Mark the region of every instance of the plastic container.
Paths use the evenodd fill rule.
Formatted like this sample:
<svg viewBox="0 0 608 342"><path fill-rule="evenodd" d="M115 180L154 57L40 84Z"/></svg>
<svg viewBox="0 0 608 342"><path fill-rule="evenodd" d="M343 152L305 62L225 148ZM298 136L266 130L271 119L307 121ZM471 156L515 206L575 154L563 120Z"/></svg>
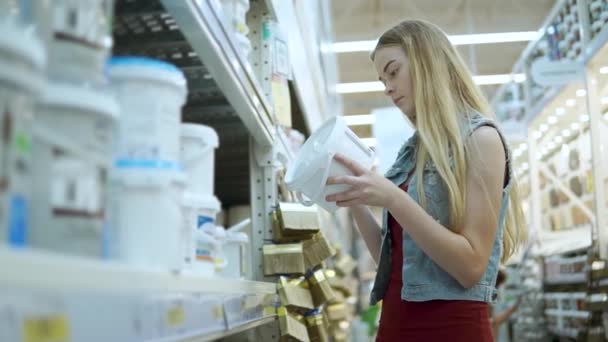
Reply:
<svg viewBox="0 0 608 342"><path fill-rule="evenodd" d="M51 83L47 87L37 107L34 125L32 200L32 227L28 236L32 246L72 254L101 257L103 252L103 231L106 218L107 176L111 166L114 133L119 113L117 103L110 97L72 85Z"/></svg>
<svg viewBox="0 0 608 342"><path fill-rule="evenodd" d="M213 195L199 195L188 192L184 194L183 202L184 222L184 231L181 239L184 256L184 262L187 268L191 266L202 258L205 259L208 255L207 250L204 250L202 255L199 255L198 238L201 232L214 236L216 229L216 217L221 208L220 202Z"/></svg>
<svg viewBox="0 0 608 342"><path fill-rule="evenodd" d="M220 272L223 277L234 279L244 279L246 275L247 263L248 259L247 256L247 252L249 244L249 238L247 234L239 232L234 232L226 231L226 238L224 244L224 253L227 259L226 267Z"/></svg>
<svg viewBox="0 0 608 342"><path fill-rule="evenodd" d="M235 33L239 33L243 35L248 35L249 31L247 24L246 16L250 6L249 0L221 0L221 2L224 14L230 26L230 29L234 30Z"/></svg>
<svg viewBox="0 0 608 342"><path fill-rule="evenodd" d="M81 83L101 83L104 79L104 67L112 46L111 27L113 8L113 1L101 0L82 0L78 1L66 0L56 0L51 7L51 34L48 45L49 66L48 71L50 79L57 81Z"/></svg>
<svg viewBox="0 0 608 342"><path fill-rule="evenodd" d="M181 124L181 162L184 169L188 175L188 183L187 187L188 191L199 195L210 196L214 195L214 180L215 150L219 145L219 141L217 133L210 127L204 125L190 124Z"/></svg>
<svg viewBox="0 0 608 342"><path fill-rule="evenodd" d="M148 58L130 57L116 57L111 60L109 69L112 85L121 108L122 116L120 124L118 148L116 166L120 168L148 168L174 170L179 170L180 152L180 133L181 109L186 99L186 81L182 72L174 65Z"/></svg>
<svg viewBox="0 0 608 342"><path fill-rule="evenodd" d="M335 202L328 202L324 200L327 195L348 190L350 186L342 184L336 185L326 185L328 177L353 174L346 167L333 159L335 154L339 153L353 160L368 170L372 167L374 154L347 126L344 118L337 116L325 122L304 144L298 153L296 159L288 169L285 179L286 184L290 191L295 191L297 199L306 206L311 206L314 202L330 212L337 210Z"/></svg>
<svg viewBox="0 0 608 342"><path fill-rule="evenodd" d="M225 227L217 226L213 235L217 242L217 246L215 260L215 275L221 276L222 272L226 268L228 261L224 248L227 234L224 228Z"/></svg>
<svg viewBox="0 0 608 342"><path fill-rule="evenodd" d="M162 170L118 169L112 174L111 219L110 229L106 240L109 257L134 265L147 268L178 270L183 268L184 260L183 246L180 241L184 229L182 207L185 177L182 173Z"/></svg>
<svg viewBox="0 0 608 342"><path fill-rule="evenodd" d="M28 228L28 211L30 206L32 158L30 147L32 140L33 111L36 98L44 85L44 75L45 57L42 44L32 36L19 29L15 23L7 20L0 22L0 109L0 137L2 142L0 146L0 244L6 242L13 246L22 246L26 244L26 236Z"/></svg>
<svg viewBox="0 0 608 342"><path fill-rule="evenodd" d="M201 230L196 232L195 237L196 258L192 265L193 271L200 275L210 277L215 276L215 267L216 257L219 247L218 242L211 233Z"/></svg>

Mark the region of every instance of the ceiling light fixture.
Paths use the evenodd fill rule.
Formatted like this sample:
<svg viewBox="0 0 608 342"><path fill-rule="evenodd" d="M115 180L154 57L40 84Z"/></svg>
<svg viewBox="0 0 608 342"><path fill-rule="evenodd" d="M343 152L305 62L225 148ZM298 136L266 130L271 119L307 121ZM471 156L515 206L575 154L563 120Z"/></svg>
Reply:
<svg viewBox="0 0 608 342"><path fill-rule="evenodd" d="M533 133L533 137L536 139L540 139L542 135L542 133L538 131L536 131Z"/></svg>
<svg viewBox="0 0 608 342"><path fill-rule="evenodd" d="M586 95L587 93L585 89L578 89L576 92L576 96L581 97L587 96Z"/></svg>
<svg viewBox="0 0 608 342"><path fill-rule="evenodd" d="M571 135L571 131L569 129L565 129L562 131L562 135L565 137L569 137Z"/></svg>
<svg viewBox="0 0 608 342"><path fill-rule="evenodd" d="M575 131L580 129L580 124L575 122L571 124L571 129Z"/></svg>
<svg viewBox="0 0 608 342"><path fill-rule="evenodd" d="M566 104L568 107L572 107L575 106L576 102L576 100L574 99L568 99L566 100Z"/></svg>
<svg viewBox="0 0 608 342"><path fill-rule="evenodd" d="M556 136L554 140L556 144L560 144L564 141L563 140L562 136Z"/></svg>
<svg viewBox="0 0 608 342"><path fill-rule="evenodd" d="M526 151L528 148L527 144L526 143L522 143L519 147L522 151Z"/></svg>
<svg viewBox="0 0 608 342"><path fill-rule="evenodd" d="M604 66L600 68L599 72L602 74L608 74L608 66Z"/></svg>
<svg viewBox="0 0 608 342"><path fill-rule="evenodd" d="M589 119L589 115L585 114L584 114L580 116L579 120L582 122L588 122L590 118Z"/></svg>
<svg viewBox="0 0 608 342"><path fill-rule="evenodd" d="M560 116L564 115L566 111L565 110L563 107L559 107L557 108L556 109L555 114L559 116Z"/></svg>
<svg viewBox="0 0 608 342"><path fill-rule="evenodd" d="M354 93L377 92L384 91L385 87L380 81L373 81L371 82L362 82L340 83L336 85L336 92L341 94ZM495 75L484 75L472 76L477 85L492 85L509 83L513 81L518 82L522 82L526 79L524 74L499 74Z"/></svg>
<svg viewBox="0 0 608 342"><path fill-rule="evenodd" d="M608 104L608 97L604 97L602 98L601 99L601 104Z"/></svg>
<svg viewBox="0 0 608 342"><path fill-rule="evenodd" d="M454 35L447 36L453 45L472 45L483 44L502 43L526 41L531 41L536 39L540 36L538 31L526 31L522 32L514 32L494 33L476 34ZM361 41L336 42L332 44L332 49L335 53L358 52L372 51L375 47L377 43L377 40L365 40Z"/></svg>
<svg viewBox="0 0 608 342"><path fill-rule="evenodd" d="M547 131L548 129L548 125L544 124L541 124L539 128L540 132L543 133Z"/></svg>
<svg viewBox="0 0 608 342"><path fill-rule="evenodd" d="M548 124L552 125L556 123L557 123L557 118L554 116L549 116L547 120Z"/></svg>

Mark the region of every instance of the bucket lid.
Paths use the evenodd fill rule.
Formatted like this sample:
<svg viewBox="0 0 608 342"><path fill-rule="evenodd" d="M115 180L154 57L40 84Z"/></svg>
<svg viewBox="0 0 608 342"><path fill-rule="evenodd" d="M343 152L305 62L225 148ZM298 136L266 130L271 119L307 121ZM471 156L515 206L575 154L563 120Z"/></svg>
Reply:
<svg viewBox="0 0 608 342"><path fill-rule="evenodd" d="M211 244L215 245L219 242L214 238L214 236L207 232L200 230L199 229L196 233L196 239L202 242Z"/></svg>
<svg viewBox="0 0 608 342"><path fill-rule="evenodd" d="M200 124L188 123L182 123L180 128L180 132L182 137L195 138L202 138L206 144L210 145L214 148L217 148L219 145L219 140L218 136L216 132L212 127Z"/></svg>
<svg viewBox="0 0 608 342"><path fill-rule="evenodd" d="M221 226L216 226L215 233L214 231L214 235L218 240L222 240L222 241L226 239L226 230Z"/></svg>
<svg viewBox="0 0 608 342"><path fill-rule="evenodd" d="M89 111L108 116L114 119L119 118L119 107L114 98L109 95L101 93L79 86L62 83L50 82L46 87L40 100L40 105L45 106L75 108L86 111Z"/></svg>
<svg viewBox="0 0 608 342"><path fill-rule="evenodd" d="M112 80L139 79L164 82L169 83L178 87L185 92L186 88L186 80L182 71L174 65L160 60L144 57L112 57L108 63L109 69L109 75Z"/></svg>
<svg viewBox="0 0 608 342"><path fill-rule="evenodd" d="M335 116L328 120L308 138L300 149L295 159L288 168L285 178L286 185L291 190L295 190L310 180L320 168L329 167L325 164L327 161L327 154L320 153L322 148L332 145L330 141L338 138L338 136L346 127L346 122L341 116ZM336 151L327 151L331 153ZM322 183L318 186L324 186Z"/></svg>
<svg viewBox="0 0 608 342"><path fill-rule="evenodd" d="M247 243L249 242L249 238L247 234L242 232L235 232L227 231L226 234L226 242Z"/></svg>
<svg viewBox="0 0 608 342"><path fill-rule="evenodd" d="M172 185L176 185L181 187L185 186L186 180L186 176L184 172L170 170L154 169L114 168L111 173L111 179L117 181L126 186L133 186L142 187L146 186L155 187L162 187Z"/></svg>
<svg viewBox="0 0 608 342"><path fill-rule="evenodd" d="M186 192L184 195L184 200L183 202L184 206L195 208L203 208L211 210L218 212L221 210L221 204L219 200L215 196L211 195L202 195Z"/></svg>
<svg viewBox="0 0 608 342"><path fill-rule="evenodd" d="M14 54L36 68L42 70L46 64L46 54L42 44L32 32L27 32L11 20L4 20L0 22L0 51L5 51Z"/></svg>

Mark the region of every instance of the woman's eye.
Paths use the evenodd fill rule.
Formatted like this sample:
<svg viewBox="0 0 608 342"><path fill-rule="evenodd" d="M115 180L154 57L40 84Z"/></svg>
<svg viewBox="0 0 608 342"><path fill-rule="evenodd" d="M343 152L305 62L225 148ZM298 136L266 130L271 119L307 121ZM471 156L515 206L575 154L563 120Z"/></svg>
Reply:
<svg viewBox="0 0 608 342"><path fill-rule="evenodd" d="M399 69L397 68L398 69L394 69L392 72L391 71L389 75L392 77L396 76L397 73Z"/></svg>

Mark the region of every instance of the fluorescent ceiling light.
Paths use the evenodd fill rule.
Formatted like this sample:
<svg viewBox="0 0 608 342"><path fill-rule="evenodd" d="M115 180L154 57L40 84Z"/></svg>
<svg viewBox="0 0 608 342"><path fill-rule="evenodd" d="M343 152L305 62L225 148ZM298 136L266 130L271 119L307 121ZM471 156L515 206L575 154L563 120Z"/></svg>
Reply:
<svg viewBox="0 0 608 342"><path fill-rule="evenodd" d="M551 141L551 143L550 141L547 145L550 150L554 149L556 147L555 143Z"/></svg>
<svg viewBox="0 0 608 342"><path fill-rule="evenodd" d="M536 131L533 133L533 137L536 139L540 139L542 135L542 133L538 131Z"/></svg>
<svg viewBox="0 0 608 342"><path fill-rule="evenodd" d="M574 99L567 99L566 101L566 105L569 107L573 107L576 103L576 100Z"/></svg>
<svg viewBox="0 0 608 342"><path fill-rule="evenodd" d="M554 140L556 144L560 144L564 141L563 140L562 136L556 136Z"/></svg>
<svg viewBox="0 0 608 342"><path fill-rule="evenodd" d="M565 129L562 131L562 135L565 137L569 137L571 135L571 131L569 129Z"/></svg>
<svg viewBox="0 0 608 342"><path fill-rule="evenodd" d="M367 125L373 124L375 121L375 116L371 114L365 114L361 115L344 115L343 117L345 120L348 126Z"/></svg>
<svg viewBox="0 0 608 342"><path fill-rule="evenodd" d="M603 74L608 74L608 66L604 66L600 68L600 73Z"/></svg>
<svg viewBox="0 0 608 342"><path fill-rule="evenodd" d="M384 91L385 87L380 81L372 81L370 82L362 82L340 83L336 85L336 92L341 94L352 93L356 93L375 92ZM472 76L475 83L479 85L484 85L505 84L513 81L520 83L525 81L525 74L498 74L496 75L484 75Z"/></svg>
<svg viewBox="0 0 608 342"><path fill-rule="evenodd" d="M604 97L602 98L601 99L601 104L608 104L608 97Z"/></svg>
<svg viewBox="0 0 608 342"><path fill-rule="evenodd" d="M584 114L580 116L580 121L583 122L588 122L589 120L589 115L585 114Z"/></svg>
<svg viewBox="0 0 608 342"><path fill-rule="evenodd" d="M571 124L571 129L575 131L580 129L580 124L575 122Z"/></svg>
<svg viewBox="0 0 608 342"><path fill-rule="evenodd" d="M502 43L526 41L532 41L539 37L539 31L524 31L522 32L513 32L495 33L475 34L453 35L447 36L453 45L470 45L485 44ZM332 44L332 50L336 53L371 51L376 47L377 40L363 40L361 41L357 41L337 42Z"/></svg>
<svg viewBox="0 0 608 342"><path fill-rule="evenodd" d="M548 124L552 125L556 123L557 123L557 118L554 116L549 116L547 120Z"/></svg>
<svg viewBox="0 0 608 342"><path fill-rule="evenodd" d="M548 126L545 124L541 124L539 128L540 132L544 132L543 133L547 131L548 130Z"/></svg>
<svg viewBox="0 0 608 342"><path fill-rule="evenodd" d="M556 112L555 110L556 115L561 116L565 114L565 109L563 107L560 107L556 108Z"/></svg>
<svg viewBox="0 0 608 342"><path fill-rule="evenodd" d="M375 138L362 138L361 141L365 144L370 147L375 147L377 143L377 139Z"/></svg>
<svg viewBox="0 0 608 342"><path fill-rule="evenodd" d="M522 143L519 148L523 151L526 151L528 147L526 143Z"/></svg>
<svg viewBox="0 0 608 342"><path fill-rule="evenodd" d="M584 97L587 93L585 89L578 89L576 92L576 96L580 97Z"/></svg>

